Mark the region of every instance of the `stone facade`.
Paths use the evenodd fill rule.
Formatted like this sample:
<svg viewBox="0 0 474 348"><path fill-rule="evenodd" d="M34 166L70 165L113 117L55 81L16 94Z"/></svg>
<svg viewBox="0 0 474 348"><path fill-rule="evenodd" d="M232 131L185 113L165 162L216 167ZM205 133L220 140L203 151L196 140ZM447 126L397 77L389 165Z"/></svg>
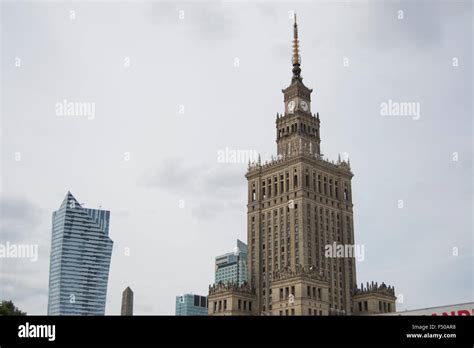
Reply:
<svg viewBox="0 0 474 348"><path fill-rule="evenodd" d="M284 97L284 114L276 114L276 131L277 157L263 164L260 160L250 163L246 175L248 183L247 225L248 265L248 280L255 292L255 314L262 315L344 315L356 313L354 296L357 292L355 254L327 255L326 250L333 245L355 250L352 192L352 173L349 158L330 161L321 153L320 120L319 113L311 113L311 90L302 83L297 25L295 18L293 48L293 74L290 85L282 90Z"/></svg>
<svg viewBox="0 0 474 348"><path fill-rule="evenodd" d="M329 315L328 283L323 274L315 271L302 269L294 272L276 272L273 280L271 289L272 301L272 315Z"/></svg>
<svg viewBox="0 0 474 348"><path fill-rule="evenodd" d="M256 299L255 290L247 283L240 284L231 282L225 284L221 283L209 287L208 304L208 314L211 315L221 316L232 315L232 316L257 315Z"/></svg>
<svg viewBox="0 0 474 348"><path fill-rule="evenodd" d="M354 296L354 314L359 315L366 315L388 313L396 312L396 298L394 288L383 283L379 285L373 282L365 287L361 283L361 288L357 290Z"/></svg>
<svg viewBox="0 0 474 348"><path fill-rule="evenodd" d="M133 315L133 292L130 287L128 287L123 291L122 296L121 316L129 316Z"/></svg>
<svg viewBox="0 0 474 348"><path fill-rule="evenodd" d="M275 298L271 294L273 272L285 269L294 271L299 267L311 269L323 274L327 283L329 307L331 313L348 313L352 311L353 305L351 295L356 289L355 257L339 258L325 258L325 245L354 243L351 180L353 176L348 160L333 162L326 160L320 151L320 115L311 113L311 90L304 85L302 81L298 48L297 27L295 22L294 57L293 77L290 86L283 90L285 107L285 113L276 117L278 157L266 163L251 163L246 176L248 180L248 258L250 282L256 286L258 312L265 314L274 313L273 304Z"/></svg>

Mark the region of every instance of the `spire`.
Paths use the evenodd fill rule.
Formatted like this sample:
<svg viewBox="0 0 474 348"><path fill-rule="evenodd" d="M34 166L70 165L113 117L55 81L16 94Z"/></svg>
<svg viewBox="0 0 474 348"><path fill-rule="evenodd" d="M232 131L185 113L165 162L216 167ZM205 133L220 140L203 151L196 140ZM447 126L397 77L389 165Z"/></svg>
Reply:
<svg viewBox="0 0 474 348"><path fill-rule="evenodd" d="M298 33L298 29L296 17L296 12L294 15L294 29L293 48L293 52L292 61L293 67L292 72L293 70L293 76L292 80L300 79L301 68L300 70L300 68L301 58L299 54L299 46Z"/></svg>

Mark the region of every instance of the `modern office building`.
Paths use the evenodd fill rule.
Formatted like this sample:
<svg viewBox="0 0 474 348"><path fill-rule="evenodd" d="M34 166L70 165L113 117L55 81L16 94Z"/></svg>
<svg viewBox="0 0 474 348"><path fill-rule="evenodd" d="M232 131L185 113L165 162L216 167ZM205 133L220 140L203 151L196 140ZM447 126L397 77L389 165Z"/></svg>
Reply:
<svg viewBox="0 0 474 348"><path fill-rule="evenodd" d="M218 284L220 282L224 283L233 282L239 284L241 284L247 281L247 245L241 241L237 239L237 245L234 251L229 253L216 257L215 262L215 284Z"/></svg>
<svg viewBox="0 0 474 348"><path fill-rule="evenodd" d="M89 209L82 207L72 194L68 192L59 209L53 213L49 285L48 315L104 315L109 272L113 243L109 236L109 230L110 212L105 210Z"/></svg>
<svg viewBox="0 0 474 348"><path fill-rule="evenodd" d="M208 314L207 303L207 297L198 295L190 294L184 294L182 295L176 296L176 306L175 315L180 316L204 316Z"/></svg>
<svg viewBox="0 0 474 348"><path fill-rule="evenodd" d="M134 296L133 292L130 287L128 287L123 291L122 296L121 316L129 316L133 315L133 296Z"/></svg>

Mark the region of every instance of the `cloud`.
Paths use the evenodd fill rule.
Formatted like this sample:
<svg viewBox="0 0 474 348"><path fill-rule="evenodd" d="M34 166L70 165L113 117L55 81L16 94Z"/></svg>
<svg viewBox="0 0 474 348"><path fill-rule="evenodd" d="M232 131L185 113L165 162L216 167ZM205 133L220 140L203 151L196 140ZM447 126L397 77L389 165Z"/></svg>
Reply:
<svg viewBox="0 0 474 348"><path fill-rule="evenodd" d="M26 199L7 196L3 196L0 200L0 240L15 242L21 241L25 237L31 238L34 233L31 232L37 231L38 224L42 221L42 217L45 211Z"/></svg>
<svg viewBox="0 0 474 348"><path fill-rule="evenodd" d="M154 25L160 26L162 28L170 27L176 30L176 25L182 25L186 35L202 40L205 44L213 44L217 41L221 42L229 40L235 37L238 33L237 23L232 9L221 3L208 3L204 7L202 3L193 4L189 3L179 5L163 2L151 4L151 10L148 16ZM175 31L172 35L176 35Z"/></svg>
<svg viewBox="0 0 474 348"><path fill-rule="evenodd" d="M156 188L167 192L185 201L186 206L189 206L194 216L200 218L206 218L218 215L225 211L234 211L245 207L246 186L245 171L245 166L232 164L194 164L179 158L168 158L162 162L160 167L149 170L143 174L139 181L139 185L152 188Z"/></svg>
<svg viewBox="0 0 474 348"><path fill-rule="evenodd" d="M44 230L41 224L44 218L46 211L24 198L2 196L0 203L1 219L0 228L0 243L8 242L14 244L38 244L38 259L33 262L28 258L9 258L1 259L0 278L0 300L4 299L11 300L22 310L32 314L46 314L46 310L48 286L49 248L49 239L43 237Z"/></svg>

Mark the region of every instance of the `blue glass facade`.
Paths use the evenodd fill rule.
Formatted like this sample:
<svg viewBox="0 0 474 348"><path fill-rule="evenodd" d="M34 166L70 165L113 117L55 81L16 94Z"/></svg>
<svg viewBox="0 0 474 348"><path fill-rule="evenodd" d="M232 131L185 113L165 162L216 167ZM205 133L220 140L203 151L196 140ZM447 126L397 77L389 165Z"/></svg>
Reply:
<svg viewBox="0 0 474 348"><path fill-rule="evenodd" d="M220 282L225 283L231 282L241 284L247 281L247 258L248 252L247 245L241 241L237 239L237 245L234 252L229 253L216 257L215 262L215 282L216 284Z"/></svg>
<svg viewBox="0 0 474 348"><path fill-rule="evenodd" d="M199 316L208 315L208 310L207 297L198 295L190 294L185 294L183 295L176 296L176 309L175 314L178 316Z"/></svg>
<svg viewBox="0 0 474 348"><path fill-rule="evenodd" d="M53 212L53 218L49 283L48 315L104 315L109 271L113 242L108 236L109 232L110 211L83 208L69 191L57 212Z"/></svg>

